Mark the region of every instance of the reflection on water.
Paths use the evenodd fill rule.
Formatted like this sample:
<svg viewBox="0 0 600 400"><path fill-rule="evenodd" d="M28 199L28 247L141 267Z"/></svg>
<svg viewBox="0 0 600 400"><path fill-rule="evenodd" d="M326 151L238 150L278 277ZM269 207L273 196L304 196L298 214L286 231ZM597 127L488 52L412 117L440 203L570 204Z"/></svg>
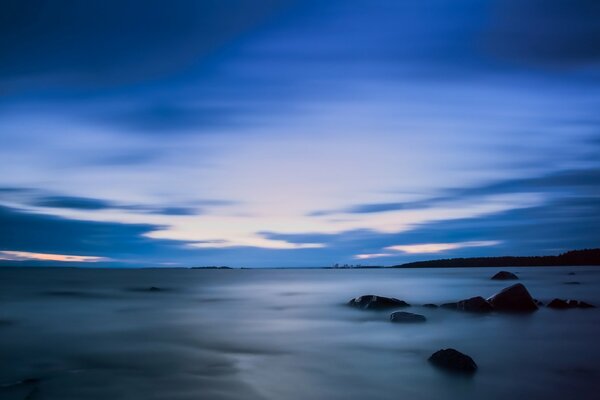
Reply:
<svg viewBox="0 0 600 400"><path fill-rule="evenodd" d="M489 280L495 269L325 270L88 270L66 269L0 269L0 398L5 399L305 399L566 399L595 399L600 387L600 309L559 311L543 309L531 315L477 315L418 306L427 303L443 303L478 295L489 296L510 283ZM533 296L546 302L554 297L574 298L600 305L600 269L588 268L514 268ZM376 312L353 309L344 305L347 300L363 293L397 297L414 305L409 310L427 316L426 324L393 324L388 321L390 311ZM425 361L433 351L452 346L474 357L480 368L471 378L448 374L434 368ZM575 280L582 284L563 284Z"/></svg>

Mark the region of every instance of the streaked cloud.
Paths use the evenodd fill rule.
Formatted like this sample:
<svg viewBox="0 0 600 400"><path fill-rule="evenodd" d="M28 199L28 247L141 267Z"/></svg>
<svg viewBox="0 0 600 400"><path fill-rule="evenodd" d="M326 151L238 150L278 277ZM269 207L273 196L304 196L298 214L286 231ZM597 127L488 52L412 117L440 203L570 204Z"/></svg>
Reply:
<svg viewBox="0 0 600 400"><path fill-rule="evenodd" d="M375 257L392 264L429 254L462 255L532 252L546 253L598 243L598 234L587 226L597 219L600 176L598 33L596 26L600 10L594 1L496 0L490 3L467 0L422 2L416 1L361 1L228 0L221 2L176 0L166 8L160 1L128 1L100 5L59 0L50 6L0 5L0 50L7 60L0 67L0 168L0 228L1 250L49 254L91 254L126 263L197 263L263 266L314 266ZM464 244L498 242L484 247Z"/></svg>
<svg viewBox="0 0 600 400"><path fill-rule="evenodd" d="M39 253L20 251L12 251L4 250L0 252L0 259L10 261L44 261L67 262L79 262L92 263L104 261L112 261L105 257L58 254Z"/></svg>
<svg viewBox="0 0 600 400"><path fill-rule="evenodd" d="M391 253L373 253L371 254L359 254L354 256L355 259L361 260L376 259L374 258L390 257L395 255Z"/></svg>
<svg viewBox="0 0 600 400"><path fill-rule="evenodd" d="M406 245L397 245L389 246L384 249L388 250L397 251L410 254L423 254L436 253L463 248L480 247L495 246L501 243L500 241L471 241L469 242L447 243L429 243Z"/></svg>

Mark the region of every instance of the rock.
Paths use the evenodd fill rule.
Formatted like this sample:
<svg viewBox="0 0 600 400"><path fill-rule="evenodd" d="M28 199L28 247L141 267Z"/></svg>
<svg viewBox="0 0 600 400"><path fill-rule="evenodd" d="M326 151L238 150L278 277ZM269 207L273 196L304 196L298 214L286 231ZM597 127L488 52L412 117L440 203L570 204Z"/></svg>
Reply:
<svg viewBox="0 0 600 400"><path fill-rule="evenodd" d="M568 309L569 307L569 305L567 301L561 299L555 298L547 305L548 308L559 309Z"/></svg>
<svg viewBox="0 0 600 400"><path fill-rule="evenodd" d="M452 309L454 310L458 309L458 303L456 302L453 302L449 303L445 303L440 306L442 308L448 309Z"/></svg>
<svg viewBox="0 0 600 400"><path fill-rule="evenodd" d="M394 298L372 295L365 295L349 300L348 305L358 308L366 309L379 310L385 309L406 307L411 305L404 301Z"/></svg>
<svg viewBox="0 0 600 400"><path fill-rule="evenodd" d="M547 308L560 309L585 308L595 308L592 304L587 303L583 301L571 300L566 300L555 298L548 304Z"/></svg>
<svg viewBox="0 0 600 400"><path fill-rule="evenodd" d="M489 298L488 301L496 311L529 312L536 311L538 308L533 299L523 284L519 283L506 288Z"/></svg>
<svg viewBox="0 0 600 400"><path fill-rule="evenodd" d="M518 280L519 278L513 273L506 271L501 271L497 273L490 279L495 280Z"/></svg>
<svg viewBox="0 0 600 400"><path fill-rule="evenodd" d="M457 303L457 309L462 311L473 312L477 312L481 313L494 311L491 304L481 296L476 296L478 297L473 297L468 299L462 300Z"/></svg>
<svg viewBox="0 0 600 400"><path fill-rule="evenodd" d="M148 291L157 292L155 291L159 291L163 290L157 287L152 286L152 287L149 288Z"/></svg>
<svg viewBox="0 0 600 400"><path fill-rule="evenodd" d="M568 300L567 303L570 309L571 308L578 308L579 304L580 303L576 300Z"/></svg>
<svg viewBox="0 0 600 400"><path fill-rule="evenodd" d="M578 307L581 308L595 308L595 306L586 302L582 301L579 301L579 303Z"/></svg>
<svg viewBox="0 0 600 400"><path fill-rule="evenodd" d="M449 370L454 371L468 373L472 373L476 371L477 365L471 357L456 350L451 348L447 349L442 349L432 354L429 358L430 362L438 367Z"/></svg>
<svg viewBox="0 0 600 400"><path fill-rule="evenodd" d="M428 304L424 304L423 307L430 308L438 308L438 305L431 303L426 303Z"/></svg>
<svg viewBox="0 0 600 400"><path fill-rule="evenodd" d="M567 274L572 276L577 274L574 272L570 272Z"/></svg>
<svg viewBox="0 0 600 400"><path fill-rule="evenodd" d="M405 323L424 322L426 321L426 317L422 315L406 312L398 311L400 312L395 312L390 315L390 321L398 323Z"/></svg>
<svg viewBox="0 0 600 400"><path fill-rule="evenodd" d="M537 299L534 299L535 304L539 307L544 306L544 303L541 301Z"/></svg>
<svg viewBox="0 0 600 400"><path fill-rule="evenodd" d="M577 285L582 284L578 281L569 281L567 282L563 282L564 284L571 285Z"/></svg>

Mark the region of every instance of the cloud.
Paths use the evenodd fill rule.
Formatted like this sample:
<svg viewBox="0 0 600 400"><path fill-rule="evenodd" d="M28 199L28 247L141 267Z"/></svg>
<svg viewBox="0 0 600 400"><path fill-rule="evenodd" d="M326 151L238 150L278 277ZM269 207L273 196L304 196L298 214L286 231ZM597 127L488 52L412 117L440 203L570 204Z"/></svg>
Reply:
<svg viewBox="0 0 600 400"><path fill-rule="evenodd" d="M41 197L34 200L32 205L40 207L60 208L64 208L86 210L100 210L114 207L112 203L104 200L69 196L44 196L46 197Z"/></svg>
<svg viewBox="0 0 600 400"><path fill-rule="evenodd" d="M0 188L0 194L5 193L0 200L8 201L12 200L12 204L16 200L20 204L29 208L33 207L42 211L49 212L47 209L61 209L83 211L96 211L111 210L130 211L136 213L143 213L159 215L176 216L189 216L201 214L201 206L214 207L233 205L233 202L221 200L195 200L193 205L187 206L167 206L152 204L133 204L102 199L86 197L55 195L47 195L44 190L36 189Z"/></svg>
<svg viewBox="0 0 600 400"><path fill-rule="evenodd" d="M361 204L333 210L321 210L309 213L308 216L327 216L339 214L361 214L384 213L392 211L425 209L455 202L463 202L488 196L522 193L546 193L550 196L572 195L574 193L600 196L600 169L590 168L588 169L570 169L534 177L501 180L487 184L461 188L451 188L439 189L439 195L414 201Z"/></svg>
<svg viewBox="0 0 600 400"><path fill-rule="evenodd" d="M44 261L67 262L75 262L92 263L104 261L110 261L110 259L104 257L92 256L68 255L60 254L37 253L22 251L0 251L0 260L15 261Z"/></svg>
<svg viewBox="0 0 600 400"><path fill-rule="evenodd" d="M14 89L48 86L67 88L74 85L93 87L135 83L183 70L204 59L242 34L255 28L287 4L283 1L265 1L258 3L247 0L227 0L216 2L185 0L173 0L167 7L159 0L124 0L117 3L73 2L66 0L56 0L50 4L38 1L35 5L18 2L2 2L0 9L0 53L4 56L0 71L0 82Z"/></svg>
<svg viewBox="0 0 600 400"><path fill-rule="evenodd" d="M73 255L77 257L93 257L90 259L80 258L81 263L94 259L97 263L120 265L153 265L160 262L173 261L174 256L180 259L192 258L198 253L184 248L185 242L180 241L152 240L143 235L162 227L149 224L132 224L86 221L62 218L43 214L27 212L8 207L0 206L0 251L11 252L13 260L16 254L22 254L23 258L28 254ZM76 259L64 260L53 260L49 258L44 261L68 261L76 263ZM5 255L4 265L8 262Z"/></svg>
<svg viewBox="0 0 600 400"><path fill-rule="evenodd" d="M600 4L594 0L503 0L493 2L488 26L485 33L487 48L499 56L536 64L570 67L596 63L600 58L600 29L597 24L600 17Z"/></svg>
<svg viewBox="0 0 600 400"><path fill-rule="evenodd" d="M370 254L359 254L354 256L355 259L361 260L365 260L377 258L388 257L394 256L394 254L390 253L372 253Z"/></svg>
<svg viewBox="0 0 600 400"><path fill-rule="evenodd" d="M467 241L469 242L446 243L429 243L405 245L394 245L385 247L386 250L390 250L397 251L409 254L421 254L436 253L464 248L495 246L502 243L499 241Z"/></svg>

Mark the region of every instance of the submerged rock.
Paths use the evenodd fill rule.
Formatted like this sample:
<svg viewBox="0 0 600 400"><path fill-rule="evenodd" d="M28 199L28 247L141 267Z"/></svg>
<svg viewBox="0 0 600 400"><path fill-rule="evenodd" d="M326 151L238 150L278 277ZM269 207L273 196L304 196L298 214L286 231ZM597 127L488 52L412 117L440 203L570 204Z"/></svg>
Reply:
<svg viewBox="0 0 600 400"><path fill-rule="evenodd" d="M398 311L400 312L395 312L390 315L390 321L398 323L405 323L424 322L426 321L426 317L422 315L413 313Z"/></svg>
<svg viewBox="0 0 600 400"><path fill-rule="evenodd" d="M501 271L497 273L490 279L495 280L518 280L519 278L515 274L508 271Z"/></svg>
<svg viewBox="0 0 600 400"><path fill-rule="evenodd" d="M474 373L477 369L477 365L471 357L456 350L451 348L439 350L431 355L428 360L433 364L438 367L449 370L454 371L468 373Z"/></svg>
<svg viewBox="0 0 600 400"><path fill-rule="evenodd" d="M489 298L488 301L496 311L529 312L535 311L539 308L523 284L519 283L506 288Z"/></svg>
<svg viewBox="0 0 600 400"><path fill-rule="evenodd" d="M348 303L348 305L358 308L367 309L378 310L394 308L407 307L411 305L404 301L394 298L372 295L364 295L351 299Z"/></svg>
<svg viewBox="0 0 600 400"><path fill-rule="evenodd" d="M473 297L468 299L462 300L456 303L456 308L462 311L484 313L493 311L493 306L486 300L482 296Z"/></svg>

